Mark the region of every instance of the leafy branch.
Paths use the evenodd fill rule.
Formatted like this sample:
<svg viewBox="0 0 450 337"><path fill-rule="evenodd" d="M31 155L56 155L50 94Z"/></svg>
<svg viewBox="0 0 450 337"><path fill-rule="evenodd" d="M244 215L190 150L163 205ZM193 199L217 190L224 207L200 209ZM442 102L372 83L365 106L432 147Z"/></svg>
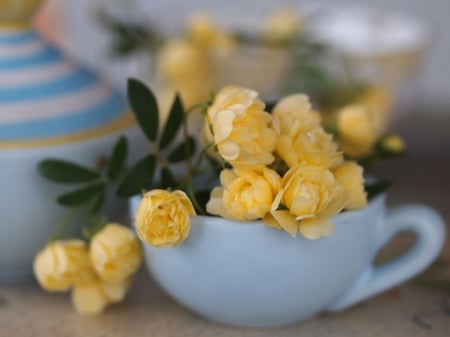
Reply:
<svg viewBox="0 0 450 337"><path fill-rule="evenodd" d="M111 55L114 57L124 57L143 50L156 51L163 41L162 35L156 28L147 24L146 25L121 21L107 14L106 10L100 9L96 11L96 17L99 24L111 33L112 37Z"/></svg>
<svg viewBox="0 0 450 337"><path fill-rule="evenodd" d="M84 209L89 217L93 222L89 228L84 227L83 232L88 238L105 224L105 218L100 214L107 199L107 190L114 190L116 195L123 198L128 198L155 187L183 189L188 194L199 213L204 214L203 203L196 200L203 192L194 191L193 177L199 175L203 164L212 165L212 160L208 157L207 148L197 151L197 138L190 134L188 126L188 117L190 113L200 109L204 112L209 104L205 103L196 105L185 111L180 96L176 94L164 127L160 129L160 113L156 98L151 90L143 83L135 79L129 79L128 84L128 99L139 126L149 143L150 152L145 156L127 167L128 147L128 140L123 136L118 139L109 155L103 162L95 167L89 167L65 160L55 159L45 159L38 166L39 173L48 180L55 183L74 186L71 190L57 197L57 202L61 205L69 208L73 211L79 209ZM184 162L187 169L183 176L177 176L172 170L171 166ZM58 233L68 224L67 218L58 229Z"/></svg>
<svg viewBox="0 0 450 337"><path fill-rule="evenodd" d="M105 198L106 191L109 185L114 183L121 179L123 174L126 170L125 163L128 151L128 145L125 137L120 137L113 148L108 161L106 168L92 168L84 166L64 160L56 159L46 159L39 163L38 170L41 175L48 180L57 183L72 185L78 186L74 189L57 197L57 201L60 205L68 207L77 207L92 203L91 213L95 215L103 206L103 201Z"/></svg>

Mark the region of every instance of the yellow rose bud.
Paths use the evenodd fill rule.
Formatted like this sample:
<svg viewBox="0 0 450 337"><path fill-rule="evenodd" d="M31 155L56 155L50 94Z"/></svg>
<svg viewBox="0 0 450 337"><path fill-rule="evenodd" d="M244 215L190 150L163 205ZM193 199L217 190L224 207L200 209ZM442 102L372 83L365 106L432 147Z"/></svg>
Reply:
<svg viewBox="0 0 450 337"><path fill-rule="evenodd" d="M191 221L191 216L195 215L195 211L190 200L184 192L179 190L171 192L164 190L155 190L145 193L135 215L135 220L138 236L144 241L155 247L176 246L185 240L189 233Z"/></svg>
<svg viewBox="0 0 450 337"><path fill-rule="evenodd" d="M364 187L363 168L356 163L351 161L346 161L333 170L335 177L341 184L346 192L348 197L348 201L345 208L351 210L362 208L367 205L367 196Z"/></svg>
<svg viewBox="0 0 450 337"><path fill-rule="evenodd" d="M276 133L270 126L272 119L271 115L264 110L265 106L263 102L257 99L257 93L248 89L232 86L223 89L218 93L212 105L208 110L206 118L205 134L207 135L207 139L214 141L221 157L230 163L235 167L240 166L249 166L268 165L274 161L274 157L272 153L275 148L276 142Z"/></svg>
<svg viewBox="0 0 450 337"><path fill-rule="evenodd" d="M222 190L214 190L210 201L207 205L207 211L212 214L219 215L223 215L226 217L246 221L259 219L264 217L270 209L275 197L280 189L281 178L276 172L270 169L264 167L260 169L250 170L224 170L221 174L221 182L223 186Z"/></svg>
<svg viewBox="0 0 450 337"><path fill-rule="evenodd" d="M360 158L370 154L373 149L375 142L379 135L378 131L369 108L362 105L350 105L341 109L338 113L338 129L341 143L341 147L345 154L353 158Z"/></svg>
<svg viewBox="0 0 450 337"><path fill-rule="evenodd" d="M54 292L61 291L66 291L75 284L81 280L85 279L90 273L90 265L88 251L86 244L80 240L69 240L65 241L58 241L51 243L38 253L34 260L33 269L36 277L41 287L48 291Z"/></svg>
<svg viewBox="0 0 450 337"><path fill-rule="evenodd" d="M273 109L273 127L279 136L277 140L276 149L276 153L284 160L288 167L292 167L300 163L305 163L315 165L319 165L328 168L334 167L341 163L343 159L341 154L338 150L337 144L333 141L333 137L325 132L320 125L320 117L318 113L311 110L311 106L307 97L304 95L297 94L288 96L282 99Z"/></svg>
<svg viewBox="0 0 450 337"><path fill-rule="evenodd" d="M406 146L404 141L401 137L394 135L390 135L386 137L385 137L382 142L381 144L382 148L390 152L391 153L401 153L405 151Z"/></svg>
<svg viewBox="0 0 450 337"><path fill-rule="evenodd" d="M74 287L72 291L72 302L76 310L79 314L86 315L95 315L103 312L106 307L111 303L107 296L103 288L101 280L95 279L90 282L84 283L79 284Z"/></svg>
<svg viewBox="0 0 450 337"><path fill-rule="evenodd" d="M297 10L288 8L284 8L279 10L272 12L267 18L264 24L264 35L266 39L272 42L282 42L291 39L299 34L302 25L301 18L297 14Z"/></svg>
<svg viewBox="0 0 450 337"><path fill-rule="evenodd" d="M120 282L128 278L137 271L142 261L142 253L140 245L132 230L118 224L109 224L95 235L91 242L89 255L93 267L101 279L105 281L115 283Z"/></svg>

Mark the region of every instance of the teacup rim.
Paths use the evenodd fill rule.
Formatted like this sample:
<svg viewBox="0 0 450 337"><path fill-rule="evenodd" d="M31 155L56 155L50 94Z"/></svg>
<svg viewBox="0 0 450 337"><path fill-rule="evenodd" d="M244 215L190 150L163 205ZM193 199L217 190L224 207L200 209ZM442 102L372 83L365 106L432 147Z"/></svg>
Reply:
<svg viewBox="0 0 450 337"><path fill-rule="evenodd" d="M192 216L191 224L193 222L197 224L206 224L220 227L225 226L232 229L238 230L244 228L260 228L262 227L267 228L262 219L249 221L245 221L234 219L230 219L222 217L210 215L197 215ZM359 217L364 217L373 212L373 209L377 207L383 208L385 205L386 193L384 192L370 200L366 206L357 210L350 210L339 213L331 218L336 228L340 227L340 225ZM129 202L132 203L142 199L142 195L136 195L130 198ZM133 228L135 227L134 218L133 216L131 222Z"/></svg>

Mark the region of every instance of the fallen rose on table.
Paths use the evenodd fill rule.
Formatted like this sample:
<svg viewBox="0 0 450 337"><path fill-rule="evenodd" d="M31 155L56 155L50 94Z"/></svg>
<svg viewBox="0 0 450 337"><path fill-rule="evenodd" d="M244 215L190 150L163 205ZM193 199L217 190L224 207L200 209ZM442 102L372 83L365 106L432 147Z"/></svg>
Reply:
<svg viewBox="0 0 450 337"><path fill-rule="evenodd" d="M123 301L130 286L132 277L142 263L142 254L139 242L131 230L118 224L107 224L99 232L94 235L88 246L85 241L78 239L52 241L42 250L38 254L35 259L33 268L37 279L42 288L50 292L65 292L72 289L72 301L75 308L80 314L92 315L102 312L109 304Z"/></svg>

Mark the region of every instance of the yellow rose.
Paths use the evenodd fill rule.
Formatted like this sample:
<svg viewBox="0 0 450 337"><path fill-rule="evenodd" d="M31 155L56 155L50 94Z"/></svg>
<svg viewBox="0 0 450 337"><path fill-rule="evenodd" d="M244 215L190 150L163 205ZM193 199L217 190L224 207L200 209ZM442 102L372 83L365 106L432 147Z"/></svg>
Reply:
<svg viewBox="0 0 450 337"><path fill-rule="evenodd" d="M38 253L34 260L33 269L36 277L41 287L48 291L54 292L59 291L66 291L75 284L89 276L91 270L87 246L82 240L68 240L66 241L58 241L51 243Z"/></svg>
<svg viewBox="0 0 450 337"><path fill-rule="evenodd" d="M281 189L272 206L270 213L264 218L264 222L269 226L284 230L294 236L300 231L306 238L315 239L328 234L332 233L332 224L330 218L341 211L345 206L347 202L347 196L345 191L339 182L335 178L331 171L321 166L299 164L288 171L282 179L281 184ZM287 210L282 207L278 207L282 204Z"/></svg>
<svg viewBox="0 0 450 337"><path fill-rule="evenodd" d="M191 221L191 216L195 215L195 211L190 200L184 192L179 190L172 192L156 189L144 194L135 216L135 222L139 238L155 247L176 246L185 240L189 233Z"/></svg>
<svg viewBox="0 0 450 337"><path fill-rule="evenodd" d="M356 99L354 103L346 106L339 110L337 116L338 129L340 136L342 150L350 157L358 159L371 154L375 143L382 134L386 132L388 121L388 114L390 107L390 101L386 90L383 87L373 86L364 91L361 96Z"/></svg>
<svg viewBox="0 0 450 337"><path fill-rule="evenodd" d="M340 137L341 147L345 154L352 158L360 158L370 154L379 135L378 131L369 108L363 105L349 105L338 111L337 117L338 129Z"/></svg>
<svg viewBox="0 0 450 337"><path fill-rule="evenodd" d="M279 137L277 143L277 153L286 163L288 167L292 167L300 163L306 163L312 165L319 165L328 168L332 168L340 164L343 159L342 155L338 150L337 144L333 141L333 137L321 128L316 128L305 132L301 132L291 135L284 135Z"/></svg>
<svg viewBox="0 0 450 337"><path fill-rule="evenodd" d="M278 137L276 147L276 153L284 160L288 167L292 167L302 162L315 165L319 165L327 168L334 167L342 162L342 155L338 150L337 144L333 141L333 137L325 132L320 124L320 115L316 112L311 110L311 106L308 99L305 95L296 94L285 97L273 108L273 127L279 136Z"/></svg>
<svg viewBox="0 0 450 337"><path fill-rule="evenodd" d="M272 111L273 119L273 126L279 135L289 133L293 127L297 129L300 125L307 130L316 128L320 126L321 120L320 114L312 110L311 109L311 104L308 97L302 94L294 94L282 98L274 107Z"/></svg>
<svg viewBox="0 0 450 337"><path fill-rule="evenodd" d="M297 14L297 10L288 8L284 8L273 12L269 15L264 23L264 35L267 40L271 42L283 42L293 38L299 34L302 25L301 18Z"/></svg>
<svg viewBox="0 0 450 337"><path fill-rule="evenodd" d="M72 302L76 310L79 314L86 315L95 315L101 313L111 302L108 297L103 288L102 281L97 278L90 282L82 283L75 286L72 291Z"/></svg>
<svg viewBox="0 0 450 337"><path fill-rule="evenodd" d="M176 84L183 83L187 83L194 80L198 77L202 77L203 78L208 71L207 59L204 53L195 46L187 41L179 40L174 40L169 42L162 47L158 56L158 61L161 70L168 80L175 82Z"/></svg>
<svg viewBox="0 0 450 337"><path fill-rule="evenodd" d="M344 190L331 171L321 166L300 164L290 169L284 176L281 183L282 193L282 202L298 220L323 216L330 217L340 212L345 206L347 199Z"/></svg>
<svg viewBox="0 0 450 337"><path fill-rule="evenodd" d="M345 208L351 210L362 208L367 205L367 196L364 187L363 168L356 163L351 161L346 161L333 170L333 173L336 179L340 182L347 194L348 200Z"/></svg>
<svg viewBox="0 0 450 337"><path fill-rule="evenodd" d="M212 105L208 110L206 118L205 134L208 140L213 140L217 147L220 156L234 166L246 166L267 165L273 162L274 158L272 153L275 148L276 142L276 133L270 126L272 119L271 115L264 110L265 106L263 102L257 99L257 93L251 90L234 86L230 86L223 89L218 93Z"/></svg>
<svg viewBox="0 0 450 337"><path fill-rule="evenodd" d="M215 38L217 34L217 28L211 18L207 13L203 12L197 12L192 15L188 18L187 25L186 29L189 37L193 43L203 48L207 48L213 45Z"/></svg>
<svg viewBox="0 0 450 337"><path fill-rule="evenodd" d="M175 40L167 43L161 50L158 56L158 62L162 73L163 83L159 97L161 105L161 111L167 115L173 100L175 92L179 92L185 106L189 107L195 104L207 101L210 95L212 88L208 59L204 52L188 41L179 40ZM165 120L164 116L161 120Z"/></svg>
<svg viewBox="0 0 450 337"><path fill-rule="evenodd" d="M140 245L135 235L130 229L118 224L108 224L99 232L95 235L91 242L89 255L93 267L102 280L115 283L120 282L128 278L137 271L142 261L142 254Z"/></svg>
<svg viewBox="0 0 450 337"><path fill-rule="evenodd" d="M187 28L188 36L191 41L197 46L204 49L217 48L221 48L230 49L236 45L236 41L232 35L222 31L215 25L211 17L207 13L203 12L197 12L188 19Z"/></svg>
<svg viewBox="0 0 450 337"><path fill-rule="evenodd" d="M387 91L384 87L378 86L371 86L364 91L361 96L357 99L355 103L366 107L369 109L373 126L377 135L381 135L386 132L389 120L389 112L391 105L390 97Z"/></svg>
<svg viewBox="0 0 450 337"><path fill-rule="evenodd" d="M265 167L257 170L223 170L220 176L223 188L213 190L210 200L207 205L207 210L209 213L239 220L246 221L263 218L270 209L275 197L280 189L281 177L274 171Z"/></svg>

